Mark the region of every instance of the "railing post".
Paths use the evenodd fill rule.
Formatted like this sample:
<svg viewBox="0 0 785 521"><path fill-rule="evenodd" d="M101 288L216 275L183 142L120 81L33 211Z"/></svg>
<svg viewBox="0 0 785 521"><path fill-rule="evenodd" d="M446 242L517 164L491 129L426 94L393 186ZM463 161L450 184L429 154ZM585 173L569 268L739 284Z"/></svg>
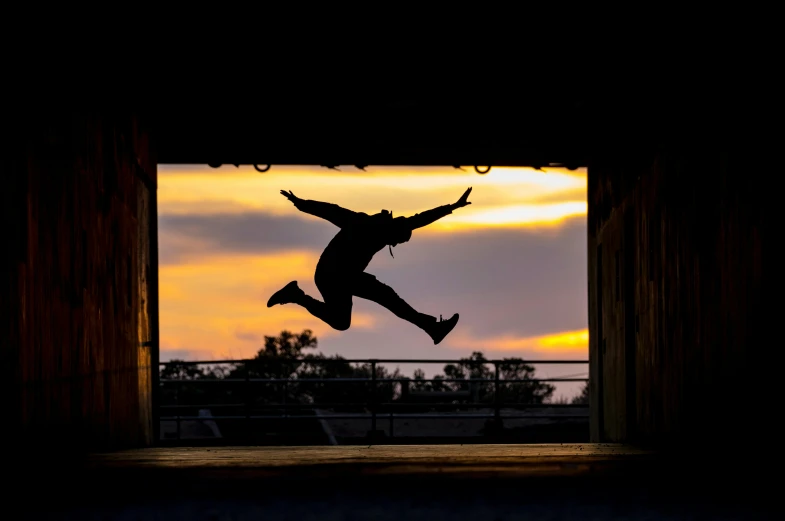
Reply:
<svg viewBox="0 0 785 521"><path fill-rule="evenodd" d="M175 401L176 409L175 407L177 417L176 424L177 440L180 441L181 439L181 420L180 418L181 410L179 406L179 396L180 386L179 381L175 388Z"/></svg>
<svg viewBox="0 0 785 521"><path fill-rule="evenodd" d="M494 362L495 373L494 380L494 418L495 426L496 430L501 428L501 421L500 406L501 402L500 389L500 370L498 362Z"/></svg>
<svg viewBox="0 0 785 521"><path fill-rule="evenodd" d="M246 362L245 367L244 392L244 399L245 417L246 438L249 442L251 439L250 408L250 364Z"/></svg>
<svg viewBox="0 0 785 521"><path fill-rule="evenodd" d="M288 382L288 376L287 379L283 382L282 391L282 414L285 418L287 415L287 404Z"/></svg>
<svg viewBox="0 0 785 521"><path fill-rule="evenodd" d="M377 422L376 411L376 395L377 373L376 362L372 360L371 365L371 374L372 386L370 400L371 398L371 415L372 413L371 432L372 436L376 435Z"/></svg>

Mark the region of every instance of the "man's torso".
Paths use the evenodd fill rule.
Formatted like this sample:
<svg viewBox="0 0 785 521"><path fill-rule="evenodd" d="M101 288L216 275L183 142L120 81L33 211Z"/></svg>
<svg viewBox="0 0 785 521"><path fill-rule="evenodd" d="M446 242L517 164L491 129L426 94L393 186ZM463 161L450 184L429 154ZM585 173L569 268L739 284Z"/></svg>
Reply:
<svg viewBox="0 0 785 521"><path fill-rule="evenodd" d="M317 265L317 271L354 274L363 272L372 260L373 256L386 246L384 226L388 223L388 218L377 215L370 216L361 212L351 224L342 228L333 238L323 252Z"/></svg>

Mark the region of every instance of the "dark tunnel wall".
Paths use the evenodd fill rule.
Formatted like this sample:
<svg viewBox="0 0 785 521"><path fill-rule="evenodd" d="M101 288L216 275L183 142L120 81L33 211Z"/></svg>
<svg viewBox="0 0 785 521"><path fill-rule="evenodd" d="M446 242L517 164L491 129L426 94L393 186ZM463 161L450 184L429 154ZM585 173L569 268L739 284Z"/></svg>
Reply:
<svg viewBox="0 0 785 521"><path fill-rule="evenodd" d="M670 444L700 444L765 438L773 433L775 389L766 375L772 346L766 344L763 290L763 261L764 185L726 150L714 149L683 151L674 150L606 163L595 162L589 167L588 266L589 283L592 440Z"/></svg>
<svg viewBox="0 0 785 521"><path fill-rule="evenodd" d="M32 113L6 123L14 133L3 166L2 204L6 228L0 338L2 401L4 405L4 436L24 444L34 444L40 449L64 447L89 449L146 445L153 439L150 366L155 344L155 284L157 267L151 260L151 224L155 223L156 164L148 143L148 135L137 118Z"/></svg>

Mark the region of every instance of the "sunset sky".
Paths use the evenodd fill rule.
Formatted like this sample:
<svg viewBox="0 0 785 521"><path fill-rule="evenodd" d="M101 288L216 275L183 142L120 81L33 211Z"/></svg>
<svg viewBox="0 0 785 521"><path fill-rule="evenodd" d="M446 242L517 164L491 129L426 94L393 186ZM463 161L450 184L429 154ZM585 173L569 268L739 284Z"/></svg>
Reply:
<svg viewBox="0 0 785 521"><path fill-rule="evenodd" d="M309 166L274 166L263 174L249 166L212 168L200 165L158 165L161 359L201 360L252 357L262 345L264 336L310 328L317 334L320 352L352 358L424 358L457 359L479 349L489 358L520 357L527 359L588 359L586 252L586 172L555 169L494 168L486 175L478 175L472 167L368 167L365 172L344 166L339 171ZM312 280L319 254L338 230L330 223L298 211L279 191L291 190L300 198L325 201L370 214L387 208L399 217L456 201L470 185L472 204L414 233L411 241L393 249L394 259L386 249L377 254L367 270L392 287L418 311L446 318L460 312L460 322L448 337L438 346L422 331L374 303L356 298L351 330L337 332L296 305L265 307L268 296L293 279L310 295L321 298ZM587 365L537 366L537 376L586 375ZM556 394L574 395L575 385L560 385ZM426 369L427 374L442 368L437 365ZM408 374L414 367L400 366Z"/></svg>

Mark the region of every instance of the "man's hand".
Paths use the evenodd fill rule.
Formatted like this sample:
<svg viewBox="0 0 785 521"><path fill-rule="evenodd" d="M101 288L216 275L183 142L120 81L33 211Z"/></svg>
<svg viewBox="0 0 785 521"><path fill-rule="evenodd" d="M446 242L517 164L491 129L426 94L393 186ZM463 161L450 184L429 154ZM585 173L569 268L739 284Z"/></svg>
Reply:
<svg viewBox="0 0 785 521"><path fill-rule="evenodd" d="M301 200L297 197L290 191L281 190L280 193L285 197L291 201L292 203L296 204Z"/></svg>
<svg viewBox="0 0 785 521"><path fill-rule="evenodd" d="M452 208L455 209L463 207L473 203L467 201L468 197L472 190L471 186L470 188L468 188L457 202L452 204Z"/></svg>

